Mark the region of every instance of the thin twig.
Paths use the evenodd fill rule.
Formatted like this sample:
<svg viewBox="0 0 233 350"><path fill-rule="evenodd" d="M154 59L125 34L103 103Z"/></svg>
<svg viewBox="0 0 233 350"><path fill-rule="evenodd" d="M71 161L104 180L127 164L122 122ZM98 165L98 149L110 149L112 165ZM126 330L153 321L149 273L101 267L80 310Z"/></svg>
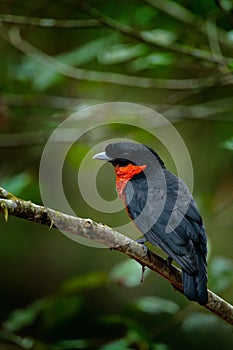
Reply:
<svg viewBox="0 0 233 350"><path fill-rule="evenodd" d="M222 56L215 55L214 58L209 51L201 49L190 47L185 46L181 44L175 43L168 45L160 41L156 40L156 37L149 36L147 31L140 31L128 25L111 18L87 3L82 2L77 5L85 12L91 16L97 19L101 22L109 27L114 29L126 35L128 35L138 40L138 41L146 43L150 45L163 48L172 52L189 56L199 59L217 64L223 64L232 62L232 58L224 57L224 61ZM71 2L71 0L68 1Z"/></svg>
<svg viewBox="0 0 233 350"><path fill-rule="evenodd" d="M94 19L68 19L64 20L52 18L45 18L33 17L17 15L7 14L1 14L0 17L0 24L3 23L19 24L26 25L30 25L42 27L51 27L72 28L78 28L95 27L100 26L100 22L98 20Z"/></svg>
<svg viewBox="0 0 233 350"><path fill-rule="evenodd" d="M190 11L185 7L178 3L174 1L168 0L144 0L145 2L149 4L156 9L158 9L163 12L172 17L190 26L196 30L206 35L212 35L212 32L211 34L207 34L206 25L204 21L196 16ZM222 28L216 27L216 29L218 32L219 41L229 46L231 45L229 41L227 38L226 33Z"/></svg>
<svg viewBox="0 0 233 350"><path fill-rule="evenodd" d="M0 210L5 215L6 210L11 215L51 227L54 227L73 235L81 236L101 244L112 249L119 251L140 263L142 266L146 266L159 274L166 279L179 291L183 294L182 281L180 270L173 266L169 267L166 260L150 252L146 254L143 247L129 238L117 232L113 229L105 225L97 223L90 219L85 219L64 214L35 204L29 201L26 201L16 198L0 187ZM233 325L233 306L209 290L208 293L208 303L205 307L210 311L229 323Z"/></svg>
<svg viewBox="0 0 233 350"><path fill-rule="evenodd" d="M206 30L207 32L210 49L214 57L217 56L222 56L223 60L225 60L224 59L221 48L219 44L219 40L218 35L216 24L213 20L209 19L207 19L206 26ZM219 65L219 69L221 70L222 69L222 65ZM223 65L224 69L225 69L226 65Z"/></svg>
<svg viewBox="0 0 233 350"><path fill-rule="evenodd" d="M53 71L58 73L64 76L76 79L99 82L103 82L127 86L146 88L155 88L177 90L188 89L192 90L196 88L216 85L220 78L211 76L210 77L191 79L157 79L147 78L123 74L117 73L95 71L73 67L63 63L46 54L26 41L21 37L19 29L16 27L12 27L7 36L4 31L0 31L0 35L12 45L25 54L31 57L41 64L46 66Z"/></svg>

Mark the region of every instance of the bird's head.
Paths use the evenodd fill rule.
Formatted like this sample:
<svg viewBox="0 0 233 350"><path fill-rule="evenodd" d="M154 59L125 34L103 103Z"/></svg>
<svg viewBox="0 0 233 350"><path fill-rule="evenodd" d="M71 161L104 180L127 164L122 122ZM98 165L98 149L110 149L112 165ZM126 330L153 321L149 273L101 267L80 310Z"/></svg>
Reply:
<svg viewBox="0 0 233 350"><path fill-rule="evenodd" d="M142 144L130 142L118 142L116 143L112 143L107 145L104 152L99 153L93 156L93 159L97 159L106 161L112 163L114 167L126 167L130 165L136 167L140 166L148 169L153 168L166 168L163 162L156 152L152 150L149 146Z"/></svg>
<svg viewBox="0 0 233 350"><path fill-rule="evenodd" d="M104 160L113 164L116 175L116 184L118 193L121 198L123 198L123 194L127 183L136 176L141 176L145 177L145 173L150 178L151 174L154 178L154 172L161 172L165 167L163 162L160 158L157 153L153 151L150 147L142 144L130 142L118 142L116 143L112 143L107 145L104 152L99 153L93 156L94 159Z"/></svg>

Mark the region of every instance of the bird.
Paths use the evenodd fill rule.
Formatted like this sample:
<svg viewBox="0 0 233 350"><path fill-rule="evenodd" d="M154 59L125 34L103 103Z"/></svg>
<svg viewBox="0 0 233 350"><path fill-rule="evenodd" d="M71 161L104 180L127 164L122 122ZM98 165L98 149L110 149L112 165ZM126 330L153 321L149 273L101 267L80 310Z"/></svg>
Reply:
<svg viewBox="0 0 233 350"><path fill-rule="evenodd" d="M112 164L114 168L116 176L116 188L119 196L123 201L124 205L129 216L143 236L137 242L144 245L148 242L155 246L160 247L168 256L168 260L171 264L173 260L180 265L182 272L182 283L184 294L189 300L197 302L201 305L206 305L208 302L207 279L207 238L203 220L199 212L196 204L186 184L174 174L167 169L163 161L157 153L150 147L141 143L131 142L116 142L107 144L104 152L97 153L92 157L95 159L106 161Z"/></svg>

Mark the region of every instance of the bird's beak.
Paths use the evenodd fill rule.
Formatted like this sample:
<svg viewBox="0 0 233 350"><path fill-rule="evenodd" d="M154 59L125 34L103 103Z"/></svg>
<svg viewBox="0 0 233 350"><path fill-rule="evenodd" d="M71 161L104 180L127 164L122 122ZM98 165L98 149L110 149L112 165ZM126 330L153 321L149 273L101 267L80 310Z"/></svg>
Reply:
<svg viewBox="0 0 233 350"><path fill-rule="evenodd" d="M106 161L110 161L112 160L111 158L107 156L105 152L101 152L96 154L91 158L94 159L102 160Z"/></svg>

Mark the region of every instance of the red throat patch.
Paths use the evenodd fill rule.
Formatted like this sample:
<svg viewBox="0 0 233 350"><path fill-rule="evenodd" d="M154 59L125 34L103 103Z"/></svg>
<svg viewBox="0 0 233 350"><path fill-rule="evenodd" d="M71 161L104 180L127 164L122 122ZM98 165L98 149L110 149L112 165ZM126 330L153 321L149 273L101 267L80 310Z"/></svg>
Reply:
<svg viewBox="0 0 233 350"><path fill-rule="evenodd" d="M131 164L128 165L124 167L117 166L115 167L116 179L116 186L119 197L123 198L123 192L128 181L131 180L132 177L144 171L147 166L146 165L138 166Z"/></svg>

